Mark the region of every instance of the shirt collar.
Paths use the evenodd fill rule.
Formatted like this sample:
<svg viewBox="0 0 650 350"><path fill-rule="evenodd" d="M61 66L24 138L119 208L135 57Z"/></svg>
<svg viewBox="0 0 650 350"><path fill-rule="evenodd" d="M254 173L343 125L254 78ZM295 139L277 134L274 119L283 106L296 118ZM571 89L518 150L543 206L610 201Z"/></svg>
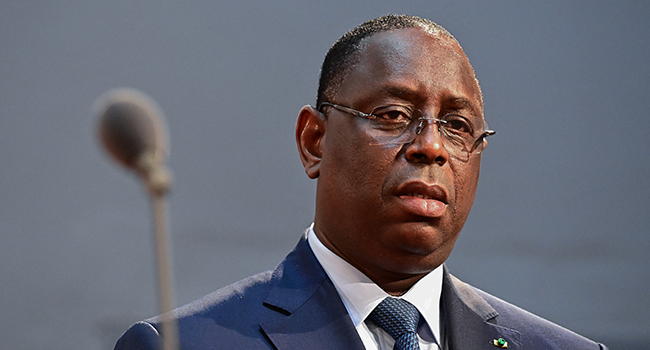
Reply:
<svg viewBox="0 0 650 350"><path fill-rule="evenodd" d="M313 224L309 227L308 242L317 259L332 281L348 312L355 327L365 320L378 304L389 295L371 280L357 269L324 246L313 231ZM428 324L436 339L440 339L440 298L442 289L443 269L441 265L426 275L415 284L401 297L415 306Z"/></svg>

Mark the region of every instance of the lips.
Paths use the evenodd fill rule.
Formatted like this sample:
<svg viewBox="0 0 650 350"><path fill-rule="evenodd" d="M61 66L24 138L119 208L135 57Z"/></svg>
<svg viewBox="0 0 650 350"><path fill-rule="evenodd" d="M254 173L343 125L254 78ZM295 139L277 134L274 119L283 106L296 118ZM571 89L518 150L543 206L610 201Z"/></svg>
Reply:
<svg viewBox="0 0 650 350"><path fill-rule="evenodd" d="M430 200L428 199L436 199L435 197L426 195L421 193L410 192L412 193L403 194L406 196L418 197L418 198Z"/></svg>
<svg viewBox="0 0 650 350"><path fill-rule="evenodd" d="M410 182L405 184L398 189L398 197L405 209L413 214L420 216L433 218L442 216L446 212L448 201L448 196L446 191L442 186L435 184L430 184L419 182Z"/></svg>

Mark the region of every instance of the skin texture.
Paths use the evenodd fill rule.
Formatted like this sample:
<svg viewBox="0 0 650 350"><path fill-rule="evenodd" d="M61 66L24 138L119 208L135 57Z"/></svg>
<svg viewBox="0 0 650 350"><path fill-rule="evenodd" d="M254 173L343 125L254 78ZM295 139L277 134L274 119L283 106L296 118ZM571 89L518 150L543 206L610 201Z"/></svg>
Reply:
<svg viewBox="0 0 650 350"><path fill-rule="evenodd" d="M464 160L452 158L444 148L436 124L429 123L411 144L385 146L371 145L371 140L359 129L364 120L330 108L321 113L311 106L304 106L300 112L296 129L296 137L302 161L308 177L318 179L314 230L324 245L365 274L389 294L401 295L423 276L443 263L448 257L471 209L477 186L480 169L480 155L475 154ZM462 49L450 39L429 34L416 27L377 33L366 39L358 61L344 79L340 88L329 101L368 113L376 106L392 103L408 104L423 111L427 117L438 117L453 111L483 118L480 90L472 68ZM430 201L415 197L412 193L424 193L436 199Z"/></svg>

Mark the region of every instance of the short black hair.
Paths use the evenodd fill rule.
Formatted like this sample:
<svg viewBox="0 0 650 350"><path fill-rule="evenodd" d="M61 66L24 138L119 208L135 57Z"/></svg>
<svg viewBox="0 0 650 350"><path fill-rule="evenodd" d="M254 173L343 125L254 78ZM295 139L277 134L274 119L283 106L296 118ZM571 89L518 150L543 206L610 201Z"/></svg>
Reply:
<svg viewBox="0 0 650 350"><path fill-rule="evenodd" d="M419 28L429 33L443 36L451 39L457 43L456 39L445 29L441 26L429 20L414 16L389 14L363 23L344 34L329 50L323 62L321 69L317 97L316 106L320 107L321 103L329 100L338 89L344 78L350 69L359 59L359 53L363 47L363 39L377 33L387 31L405 28Z"/></svg>

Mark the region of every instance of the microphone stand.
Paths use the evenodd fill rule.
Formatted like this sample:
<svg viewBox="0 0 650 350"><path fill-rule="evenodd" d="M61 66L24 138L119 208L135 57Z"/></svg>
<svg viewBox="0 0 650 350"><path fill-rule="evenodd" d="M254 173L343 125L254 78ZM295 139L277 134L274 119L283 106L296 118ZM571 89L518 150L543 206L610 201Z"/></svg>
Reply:
<svg viewBox="0 0 650 350"><path fill-rule="evenodd" d="M171 184L171 177L167 169L150 153L145 153L140 159L136 167L144 181L150 196L154 223L154 237L156 249L156 258L158 274L158 286L161 314L163 350L179 350L177 323L171 312L173 308L173 285L170 261L168 252L167 221L167 205L166 196Z"/></svg>
<svg viewBox="0 0 650 350"><path fill-rule="evenodd" d="M121 88L110 91L98 99L94 106L100 117L100 135L102 143L113 158L122 165L136 172L142 179L150 196L153 216L158 288L161 313L161 350L175 350L179 349L177 320L172 315L173 306L171 265L168 252L166 195L171 185L171 177L163 162L166 151L166 136L162 119L162 113L154 101L142 92L128 88Z"/></svg>

